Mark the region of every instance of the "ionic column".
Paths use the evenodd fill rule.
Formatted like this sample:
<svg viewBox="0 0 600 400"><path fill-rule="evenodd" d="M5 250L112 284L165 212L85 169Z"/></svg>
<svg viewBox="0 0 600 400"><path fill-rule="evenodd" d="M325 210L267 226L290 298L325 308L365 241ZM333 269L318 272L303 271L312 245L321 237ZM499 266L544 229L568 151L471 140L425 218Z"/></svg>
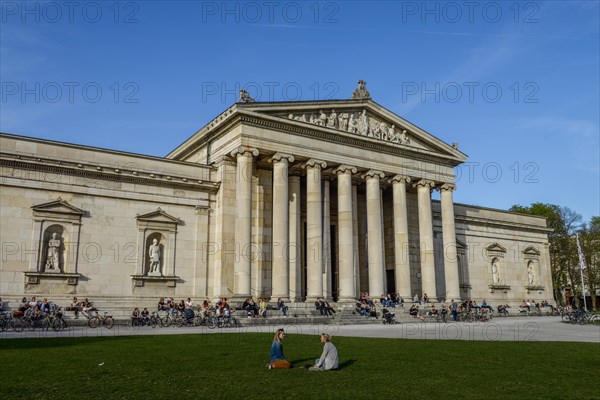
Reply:
<svg viewBox="0 0 600 400"><path fill-rule="evenodd" d="M358 219L358 194L357 187L356 183L352 183L352 207L353 229L353 244L354 248L353 257L353 264L354 286L354 298L358 298L359 294L360 287L359 254L359 244L358 240L359 236Z"/></svg>
<svg viewBox="0 0 600 400"><path fill-rule="evenodd" d="M431 189L434 185L433 181L422 179L414 185L417 189L418 193L418 207L419 225L420 247L421 272L422 280L422 292L428 294L430 301L437 301L436 296L435 266L434 261L434 252L433 231L431 201Z"/></svg>
<svg viewBox="0 0 600 400"><path fill-rule="evenodd" d="M382 228L381 205L380 179L384 178L384 173L380 171L368 170L362 177L366 179L367 215L368 249L368 268L369 292L374 298L385 292L384 283L384 279L383 236Z"/></svg>
<svg viewBox="0 0 600 400"><path fill-rule="evenodd" d="M456 241L455 222L452 191L456 189L455 185L450 183L446 183L439 187L441 198L442 229L443 241L443 253L445 274L446 300L451 299L460 299L460 288Z"/></svg>
<svg viewBox="0 0 600 400"><path fill-rule="evenodd" d="M348 302L354 300L356 294L355 283L355 273L354 269L355 263L354 213L353 198L352 174L357 172L355 167L345 165L341 165L333 171L337 174L338 186L338 238L339 258L338 262L339 268L339 289L340 293L338 301Z"/></svg>
<svg viewBox="0 0 600 400"><path fill-rule="evenodd" d="M330 183L327 176L323 180L323 260L323 296L327 301L332 301L332 281L331 256L332 252L331 243L331 233L330 197Z"/></svg>
<svg viewBox="0 0 600 400"><path fill-rule="evenodd" d="M408 248L409 249L407 204L406 195L406 184L411 181L410 177L397 175L389 180L393 187L394 233L395 274L395 286L397 291L403 298L408 299L412 298L412 294L410 276L410 266Z"/></svg>
<svg viewBox="0 0 600 400"><path fill-rule="evenodd" d="M321 170L328 165L323 161L311 159L306 162L303 165L307 172L306 176L307 186L307 210L306 214L307 222L306 232L307 240L306 258L307 270L307 301L313 301L318 297L323 297L322 262L323 231L322 214Z"/></svg>
<svg viewBox="0 0 600 400"><path fill-rule="evenodd" d="M301 215L300 194L301 187L300 180L300 176L296 175L289 175L289 182L288 190L289 198L289 282L290 300L297 302L301 301L302 297L301 288L301 255L300 251L301 247Z"/></svg>
<svg viewBox="0 0 600 400"><path fill-rule="evenodd" d="M269 160L273 165L273 204L272 235L272 298L276 299L281 298L289 302L289 269L288 265L289 257L289 228L288 224L289 218L288 177L288 163L294 161L294 157L288 154L276 153Z"/></svg>
<svg viewBox="0 0 600 400"><path fill-rule="evenodd" d="M230 154L237 159L236 174L236 208L235 231L235 243L234 278L234 294L235 298L240 298L249 297L251 292L251 252L252 191L252 183L253 157L258 156L259 152L256 148L248 148L241 146Z"/></svg>

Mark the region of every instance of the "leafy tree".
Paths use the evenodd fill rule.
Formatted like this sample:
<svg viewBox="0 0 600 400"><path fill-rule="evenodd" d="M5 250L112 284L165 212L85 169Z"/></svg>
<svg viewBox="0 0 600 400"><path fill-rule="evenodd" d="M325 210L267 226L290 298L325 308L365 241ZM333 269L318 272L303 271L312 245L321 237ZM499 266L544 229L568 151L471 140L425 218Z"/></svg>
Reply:
<svg viewBox="0 0 600 400"><path fill-rule="evenodd" d="M577 249L574 237L580 226L582 218L579 214L567 207L562 207L557 205L544 203L533 203L529 206L514 205L509 210L531 215L541 216L547 218L548 223L548 227L554 229L549 234L550 254L551 272L554 289L554 298L562 303L562 298L561 289L568 286L574 289L579 286L578 282L580 279L577 257Z"/></svg>

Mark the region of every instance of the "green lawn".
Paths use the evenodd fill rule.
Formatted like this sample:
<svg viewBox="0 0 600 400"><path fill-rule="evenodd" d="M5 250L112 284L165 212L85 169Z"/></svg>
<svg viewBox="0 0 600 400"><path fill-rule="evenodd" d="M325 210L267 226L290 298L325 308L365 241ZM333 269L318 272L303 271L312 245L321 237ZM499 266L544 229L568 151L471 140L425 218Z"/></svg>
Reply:
<svg viewBox="0 0 600 400"><path fill-rule="evenodd" d="M250 333L230 334L87 338L0 340L0 375L2 399L175 399L225 398L230 399L413 399L484 399L511 398L534 399L600 399L600 345L588 343L429 341L395 339L333 338L340 354L341 371L309 372L302 367L320 355L321 346L317 336L289 335L284 344L285 356L297 367L290 370L269 370L265 368L272 335Z"/></svg>

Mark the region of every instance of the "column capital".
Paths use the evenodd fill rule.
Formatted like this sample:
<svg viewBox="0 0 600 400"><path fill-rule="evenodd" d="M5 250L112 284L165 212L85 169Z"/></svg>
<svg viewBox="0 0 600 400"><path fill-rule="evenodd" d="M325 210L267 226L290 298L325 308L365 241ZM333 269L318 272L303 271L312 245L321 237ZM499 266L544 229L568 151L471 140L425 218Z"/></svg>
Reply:
<svg viewBox="0 0 600 400"><path fill-rule="evenodd" d="M232 157L235 157L240 155L243 156L253 156L255 157L259 155L259 150L252 147L240 146L234 150L230 153Z"/></svg>
<svg viewBox="0 0 600 400"><path fill-rule="evenodd" d="M385 175L382 171L376 170L369 170L364 173L360 176L364 179L371 178L375 178L382 179L386 176Z"/></svg>
<svg viewBox="0 0 600 400"><path fill-rule="evenodd" d="M267 160L271 163L285 162L288 163L294 162L295 159L293 155L278 152L274 154Z"/></svg>
<svg viewBox="0 0 600 400"><path fill-rule="evenodd" d="M347 165L341 165L339 166L333 170L333 173L337 175L343 173L350 172L350 174L355 174L357 171L356 167Z"/></svg>
<svg viewBox="0 0 600 400"><path fill-rule="evenodd" d="M452 191L457 189L457 187L455 184L451 183L445 183L435 188L441 192L446 191Z"/></svg>
<svg viewBox="0 0 600 400"><path fill-rule="evenodd" d="M433 181L425 179L422 179L417 182L413 184L413 187L419 188L422 187L426 187L430 189L434 187L435 185L435 183Z"/></svg>
<svg viewBox="0 0 600 400"><path fill-rule="evenodd" d="M411 178L407 176L398 174L387 180L390 183L397 183L395 182L402 183L409 183L411 182Z"/></svg>
<svg viewBox="0 0 600 400"><path fill-rule="evenodd" d="M308 160L302 164L302 168L304 169L311 168L317 168L317 167L322 169L327 167L327 163L325 161L314 159L310 159Z"/></svg>

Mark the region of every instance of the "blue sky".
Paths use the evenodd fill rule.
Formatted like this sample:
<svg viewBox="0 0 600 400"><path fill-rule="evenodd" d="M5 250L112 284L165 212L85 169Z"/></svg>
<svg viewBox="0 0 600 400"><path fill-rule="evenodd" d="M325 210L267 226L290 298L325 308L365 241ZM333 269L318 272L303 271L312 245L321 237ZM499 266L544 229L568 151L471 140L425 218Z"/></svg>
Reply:
<svg viewBox="0 0 600 400"><path fill-rule="evenodd" d="M1 2L0 53L0 130L4 132L160 156L165 155L236 100L238 88L247 88L258 101L349 98L359 79L364 79L375 101L446 142L457 142L469 158L457 171L456 202L506 209L515 203L525 205L539 201L567 206L582 214L585 220L600 213L600 82L599 1L391 2L330 1L168 2L155 1L93 2L5 2Z"/></svg>

